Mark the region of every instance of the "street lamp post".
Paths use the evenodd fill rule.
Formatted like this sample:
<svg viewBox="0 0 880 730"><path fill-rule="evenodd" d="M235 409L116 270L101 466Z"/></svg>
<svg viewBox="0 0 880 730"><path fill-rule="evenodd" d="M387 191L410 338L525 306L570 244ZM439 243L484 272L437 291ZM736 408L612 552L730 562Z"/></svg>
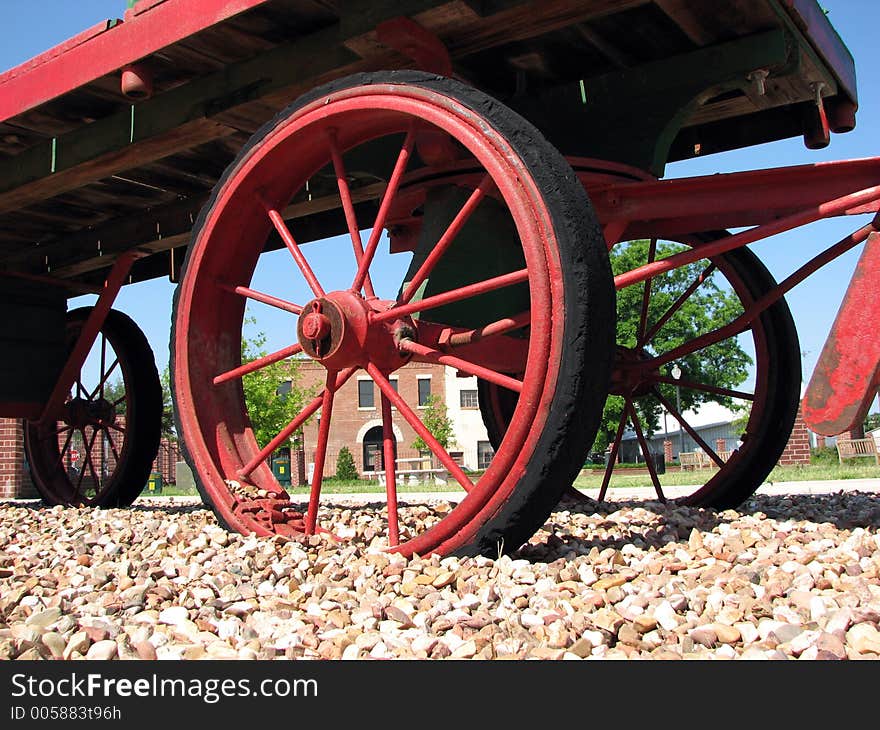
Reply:
<svg viewBox="0 0 880 730"><path fill-rule="evenodd" d="M682 374L682 370L676 362L670 372L671 375L675 381L679 380ZM680 392L680 387L676 381L676 406L679 417L681 417ZM680 421L679 423L679 462L681 453L683 450L683 427Z"/></svg>

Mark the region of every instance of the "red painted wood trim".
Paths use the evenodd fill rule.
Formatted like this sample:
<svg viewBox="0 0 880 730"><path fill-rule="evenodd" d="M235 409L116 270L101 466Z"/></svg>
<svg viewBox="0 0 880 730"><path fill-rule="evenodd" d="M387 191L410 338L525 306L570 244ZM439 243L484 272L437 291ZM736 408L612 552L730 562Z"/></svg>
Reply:
<svg viewBox="0 0 880 730"><path fill-rule="evenodd" d="M266 0L164 0L144 9L133 8L136 12L128 22L121 22L107 29L108 22L102 23L4 74L0 79L0 121L5 121L137 61L202 30L270 1Z"/></svg>
<svg viewBox="0 0 880 730"><path fill-rule="evenodd" d="M845 432L861 425L878 391L880 384L880 340L877 336L877 323L880 319L880 299L877 295L876 283L880 277L880 234L874 232L868 239L812 376L803 401L803 416L810 428L818 434L829 436Z"/></svg>

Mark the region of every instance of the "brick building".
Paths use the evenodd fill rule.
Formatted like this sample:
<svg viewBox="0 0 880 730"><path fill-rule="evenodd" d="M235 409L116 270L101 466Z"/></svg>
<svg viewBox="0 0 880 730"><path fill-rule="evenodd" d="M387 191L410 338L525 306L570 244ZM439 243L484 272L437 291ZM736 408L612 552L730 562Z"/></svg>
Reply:
<svg viewBox="0 0 880 730"><path fill-rule="evenodd" d="M427 406L431 396L446 406L448 416L453 423L454 443L447 449L457 462L471 469L485 468L491 459L492 452L479 410L475 377L458 377L455 370L441 365L411 362L391 375L389 379L406 402L415 412L421 414ZM336 472L336 459L341 448L346 445L353 454L359 473L368 475L382 469L382 433L381 392L366 372L359 371L335 395L327 455L324 471L326 477ZM416 464L421 455L411 446L418 436L406 420L393 408L392 417L398 459L412 459ZM300 365L301 386L319 391L323 387L326 370L314 361L303 361ZM321 412L304 427L303 438L307 472L314 459Z"/></svg>

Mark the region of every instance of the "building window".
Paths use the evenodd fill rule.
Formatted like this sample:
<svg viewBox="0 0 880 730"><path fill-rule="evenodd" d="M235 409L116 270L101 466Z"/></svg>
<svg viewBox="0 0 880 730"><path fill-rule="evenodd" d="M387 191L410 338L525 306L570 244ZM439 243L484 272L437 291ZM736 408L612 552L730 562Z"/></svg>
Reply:
<svg viewBox="0 0 880 730"><path fill-rule="evenodd" d="M494 455L494 450L489 441L477 441L477 453L478 469L488 469Z"/></svg>
<svg viewBox="0 0 880 730"><path fill-rule="evenodd" d="M478 392L475 388L471 390L460 390L460 407L464 409L474 409L479 407Z"/></svg>
<svg viewBox="0 0 880 730"><path fill-rule="evenodd" d="M374 390L374 385L372 380L358 380L358 407L360 408L371 409L375 407Z"/></svg>
<svg viewBox="0 0 880 730"><path fill-rule="evenodd" d="M418 407L424 407L428 406L431 394L431 379L426 377L418 377Z"/></svg>
<svg viewBox="0 0 880 730"><path fill-rule="evenodd" d="M389 381L392 387L396 393L399 393L398 380L398 378L389 378Z"/></svg>

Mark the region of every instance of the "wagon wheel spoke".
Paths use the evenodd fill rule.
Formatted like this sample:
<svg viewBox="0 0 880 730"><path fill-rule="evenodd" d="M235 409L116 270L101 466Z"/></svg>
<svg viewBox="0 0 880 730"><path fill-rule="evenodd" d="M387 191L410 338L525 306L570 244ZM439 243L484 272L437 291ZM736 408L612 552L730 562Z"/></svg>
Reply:
<svg viewBox="0 0 880 730"><path fill-rule="evenodd" d="M246 464L238 472L239 478L246 478L280 446L292 436L323 404L325 389L300 411L298 415L287 424L277 435ZM335 375L335 384L333 391L338 391L357 369L353 367L342 371Z"/></svg>
<svg viewBox="0 0 880 730"><path fill-rule="evenodd" d="M113 430L118 432L119 433L124 435L127 431L127 427L121 427L115 424L107 424L107 428L113 429Z"/></svg>
<svg viewBox="0 0 880 730"><path fill-rule="evenodd" d="M632 401L627 400L627 409L639 442L640 448L644 457L650 476L659 500L662 502L666 502L660 483L641 424L635 405Z"/></svg>
<svg viewBox="0 0 880 730"><path fill-rule="evenodd" d="M278 210L265 201L264 206L273 225L298 266L306 281L316 297L322 297L325 293L316 276Z"/></svg>
<svg viewBox="0 0 880 730"><path fill-rule="evenodd" d="M329 433L332 416L332 410L336 388L337 372L328 369L325 384L321 399L321 415L314 464L314 469L310 491L306 522L306 535L312 535L316 532L317 512L329 439Z"/></svg>
<svg viewBox="0 0 880 730"><path fill-rule="evenodd" d="M407 286L399 300L400 304L405 304L409 303L453 242L487 193L493 189L494 183L491 177L486 174L451 222Z"/></svg>
<svg viewBox="0 0 880 730"><path fill-rule="evenodd" d="M647 320L651 295L651 291L653 279L651 278L645 280L643 287L643 292L642 303L636 336L637 344L642 342L647 325ZM652 263L655 259L657 247L657 238L652 238L650 242L647 260L647 263Z"/></svg>
<svg viewBox="0 0 880 730"><path fill-rule="evenodd" d="M268 355L264 356L220 374L216 376L213 380L214 385L219 385L230 380L241 378L245 375L255 372L270 365L293 356L302 352L302 346L296 342L296 344L286 347Z"/></svg>
<svg viewBox="0 0 880 730"><path fill-rule="evenodd" d="M102 426L102 428L115 460L117 464L120 461L118 452L114 441L111 435L107 426Z"/></svg>
<svg viewBox="0 0 880 730"><path fill-rule="evenodd" d="M399 346L402 351L412 354L415 361L428 363L443 364L457 369L518 393L522 392L523 382L501 373L455 356L445 354L440 351L409 340L405 339L399 342Z"/></svg>
<svg viewBox="0 0 880 730"><path fill-rule="evenodd" d="M686 430L691 437L718 466L722 467L724 462L718 455L705 441L668 399L663 396L659 389L653 387L652 391L655 396L672 416L679 422L680 426Z"/></svg>
<svg viewBox="0 0 880 730"><path fill-rule="evenodd" d="M88 400L93 400L99 391L103 394L103 389L110 376L119 365L119 359L115 357L109 368L105 371L102 370L102 374L99 382L95 389L89 395ZM87 392L84 388L83 392Z"/></svg>
<svg viewBox="0 0 880 730"><path fill-rule="evenodd" d="M58 469L63 470L64 466L64 460L65 454L68 454L75 431L72 426L70 428L67 437L61 449L57 460L54 465L53 470ZM55 438L59 435L58 433Z"/></svg>
<svg viewBox="0 0 880 730"><path fill-rule="evenodd" d="M250 288L245 286L235 286L221 282L218 284L219 288L249 299L260 302L269 306L298 315L302 313L303 308L301 306L274 296Z"/></svg>
<svg viewBox="0 0 880 730"><path fill-rule="evenodd" d="M609 459L604 472L603 478L598 497L598 501L603 501L606 494L619 450L628 416L628 409L625 405L611 448Z"/></svg>
<svg viewBox="0 0 880 730"><path fill-rule="evenodd" d="M84 427L80 431L82 435L84 446L83 467L81 468L74 494L74 498L82 496L82 485L86 469L86 465L88 465L95 481L97 486L97 479L92 462L91 456L91 452L95 439L98 430L93 428L91 441L88 440Z"/></svg>
<svg viewBox="0 0 880 730"><path fill-rule="evenodd" d="M697 390L713 394L737 399L753 401L756 397L753 393L720 387L688 380L681 378L677 380L668 376L661 376L657 378L657 382L671 385L675 385L686 389Z"/></svg>
<svg viewBox="0 0 880 730"><path fill-rule="evenodd" d="M363 263L365 262L364 249L349 186L345 167L339 147L335 131L329 130L327 136L329 147L345 218L359 274ZM364 268L363 287L368 297L375 297L371 278Z"/></svg>
<svg viewBox="0 0 880 730"><path fill-rule="evenodd" d="M656 369L675 360L680 360L723 341L737 336L749 330L751 326L749 323L741 323L742 317L729 324L695 338L652 359L651 363Z"/></svg>
<svg viewBox="0 0 880 730"><path fill-rule="evenodd" d="M374 316L372 321L379 322L397 318L405 315L428 310L464 300L499 289L528 281L528 269L523 269L454 289L414 302L403 304L396 304L389 309Z"/></svg>
<svg viewBox="0 0 880 730"><path fill-rule="evenodd" d="M442 464L467 492L473 489L474 485L461 468L452 458L447 451L430 432L421 420L412 410L394 388L382 372L374 364L368 364L367 371L380 389L384 396L389 399L399 412L410 424L416 432Z"/></svg>
<svg viewBox="0 0 880 730"><path fill-rule="evenodd" d="M370 267L376 253L381 235L385 227L386 220L411 156L415 140L415 125L411 122L378 210L364 254L358 265L358 269L351 287L352 291L359 292L368 280Z"/></svg>
<svg viewBox="0 0 880 730"><path fill-rule="evenodd" d="M105 370L106 352L106 335L102 330L101 335L100 364L100 369L101 379L98 386L99 392L99 398L103 400L104 394L104 380L103 375Z"/></svg>
<svg viewBox="0 0 880 730"><path fill-rule="evenodd" d="M531 321L531 310L526 310L516 315L500 319L478 328L456 332L450 335L444 344L445 348L455 348L469 345L487 338L499 336L529 326Z"/></svg>
<svg viewBox="0 0 880 730"><path fill-rule="evenodd" d="M117 408L121 403L126 402L127 398L127 395L123 395L111 404L114 408Z"/></svg>
<svg viewBox="0 0 880 730"><path fill-rule="evenodd" d="M398 500L396 482L395 446L391 408L391 402L383 392L381 398L383 441L383 458L385 474L388 525L389 545L393 547L399 545L399 531Z"/></svg>
<svg viewBox="0 0 880 730"><path fill-rule="evenodd" d="M710 263L695 279L689 286L639 340L638 346L642 347L653 339L661 329L704 282L708 281L711 275L715 271L716 267L715 263Z"/></svg>

